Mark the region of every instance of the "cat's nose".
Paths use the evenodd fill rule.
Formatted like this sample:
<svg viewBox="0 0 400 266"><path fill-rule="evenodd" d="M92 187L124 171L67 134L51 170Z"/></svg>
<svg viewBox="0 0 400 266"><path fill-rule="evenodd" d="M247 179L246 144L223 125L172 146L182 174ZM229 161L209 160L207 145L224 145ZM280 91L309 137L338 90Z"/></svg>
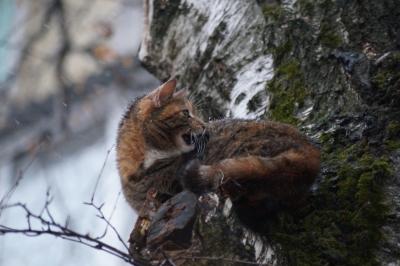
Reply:
<svg viewBox="0 0 400 266"><path fill-rule="evenodd" d="M204 122L200 119L196 117L192 117L193 125L198 126L196 127L201 127L202 130L205 130L206 128L206 126Z"/></svg>

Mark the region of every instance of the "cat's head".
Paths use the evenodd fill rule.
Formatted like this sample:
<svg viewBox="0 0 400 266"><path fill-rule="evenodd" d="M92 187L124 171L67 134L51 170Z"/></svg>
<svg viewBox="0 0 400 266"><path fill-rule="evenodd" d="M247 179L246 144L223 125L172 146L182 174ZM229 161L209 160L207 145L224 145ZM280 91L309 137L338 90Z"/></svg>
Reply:
<svg viewBox="0 0 400 266"><path fill-rule="evenodd" d="M138 100L134 107L133 114L136 121L141 124L143 135L148 146L158 151L178 152L185 153L191 151L195 148L196 139L200 136L205 133L205 123L198 117L194 107L187 97L187 90L176 91L176 80L172 79L163 84L145 96Z"/></svg>

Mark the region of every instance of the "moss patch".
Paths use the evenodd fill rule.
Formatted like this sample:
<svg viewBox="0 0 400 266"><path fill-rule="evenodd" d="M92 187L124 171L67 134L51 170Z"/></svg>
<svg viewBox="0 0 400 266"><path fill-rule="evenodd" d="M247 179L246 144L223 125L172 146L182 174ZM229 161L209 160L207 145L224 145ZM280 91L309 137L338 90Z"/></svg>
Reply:
<svg viewBox="0 0 400 266"><path fill-rule="evenodd" d="M373 155L367 144L359 143L342 147L335 139L337 136L326 134L320 137L324 145L322 156L325 168L331 170L324 174L319 190L310 200L310 204L300 210L294 215L285 213L281 214L273 230L271 230L273 239L282 244L290 265L377 265L373 252L377 247L382 239L381 227L385 220L388 209L385 204L382 189L383 182L394 173L388 157Z"/></svg>
<svg viewBox="0 0 400 266"><path fill-rule="evenodd" d="M270 117L275 120L292 124L297 124L298 120L295 115L296 111L303 106L306 93L305 85L303 75L301 71L299 61L291 60L281 64L277 69L277 73L273 79L267 84L267 89L272 95L270 107Z"/></svg>
<svg viewBox="0 0 400 266"><path fill-rule="evenodd" d="M346 76L330 57L334 49L349 51L363 51L365 42L358 41L368 39L382 34L377 32L372 33L365 29L350 29L354 24L362 23L353 19L364 11L361 3L329 0L297 0L293 10L287 10L281 5L263 4L263 10L267 23L265 30L266 40L266 51L274 56L275 77L265 86L271 96L271 103L266 115L273 120L299 125L298 113L311 100L313 104L313 112L300 124L309 128L312 135L328 129L330 133L322 134L319 139L322 144L322 167L320 179L316 190L304 207L293 212L281 213L269 230L271 239L283 246L281 252L288 265L377 265L376 252L384 239L381 229L385 222L389 209L385 202L384 183L393 173L393 167L389 158L391 152L400 148L400 125L392 119L399 104L400 68L398 52L393 52L381 61L379 66L371 66L372 89L354 90L357 84L350 86ZM393 114L389 115L381 106L390 106ZM384 117L378 121L370 118L377 116Z"/></svg>
<svg viewBox="0 0 400 266"><path fill-rule="evenodd" d="M276 21L281 19L284 18L285 12L284 8L281 5L277 4L265 4L263 7L263 12L264 16L267 20L271 19L270 20Z"/></svg>
<svg viewBox="0 0 400 266"><path fill-rule="evenodd" d="M372 83L374 90L373 98L371 100L379 103L399 108L400 104L400 89L399 91L400 83L400 52L391 52L387 57L382 60L380 67L375 70L372 79Z"/></svg>
<svg viewBox="0 0 400 266"><path fill-rule="evenodd" d="M392 121L388 123L388 124L385 131L385 142L384 140L385 147L387 150L392 151L399 150L400 148L400 122L396 121Z"/></svg>
<svg viewBox="0 0 400 266"><path fill-rule="evenodd" d="M336 48L342 45L343 41L342 37L331 28L327 27L322 27L321 32L319 37L320 39L320 43L325 46L329 48Z"/></svg>
<svg viewBox="0 0 400 266"><path fill-rule="evenodd" d="M220 211L219 214L212 217L212 221L210 223L196 222L195 236L201 240L202 250L202 254L198 254L201 256L218 258L223 257L223 254L240 254L241 259L248 261L252 261L254 258L254 247L247 243L243 243L241 237L243 233L241 228L237 228L234 232L226 222L226 219ZM233 263L229 261L217 260L219 259L209 260L194 260L190 263L188 260L185 265L194 265L198 266L202 265L213 266L218 266L243 265L240 263ZM227 239L220 237L224 235L231 235ZM203 216L201 220L206 219Z"/></svg>

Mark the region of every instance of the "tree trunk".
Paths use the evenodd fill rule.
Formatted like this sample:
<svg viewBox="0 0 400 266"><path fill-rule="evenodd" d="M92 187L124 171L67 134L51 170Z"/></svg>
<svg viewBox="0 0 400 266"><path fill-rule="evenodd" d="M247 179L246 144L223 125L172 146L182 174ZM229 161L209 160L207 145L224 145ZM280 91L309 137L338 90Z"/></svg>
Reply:
<svg viewBox="0 0 400 266"><path fill-rule="evenodd" d="M269 119L294 124L321 146L322 156L322 167L320 176L313 187L306 206L291 213L283 212L273 218L270 232L266 236L252 233L241 225L230 212L230 202L215 195L209 197L216 199L215 206L199 216L192 229L202 237L202 244L196 247L193 264L216 265L244 264L242 261L281 265L362 265L367 264L400 265L400 227L398 222L400 203L400 50L400 5L394 0L373 1L295 0L278 1L270 0L221 0L217 1L197 0L172 0L166 1L146 0L145 5L147 23L139 56L144 66L162 81L174 75L179 81L178 86L188 88L205 117L211 119L230 117Z"/></svg>

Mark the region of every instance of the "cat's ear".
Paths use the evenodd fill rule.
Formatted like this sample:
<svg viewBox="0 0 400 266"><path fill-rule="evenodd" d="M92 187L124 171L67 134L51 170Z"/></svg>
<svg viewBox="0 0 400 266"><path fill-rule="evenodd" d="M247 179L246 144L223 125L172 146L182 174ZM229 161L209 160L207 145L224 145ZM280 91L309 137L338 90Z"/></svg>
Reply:
<svg viewBox="0 0 400 266"><path fill-rule="evenodd" d="M173 94L173 98L187 98L189 94L188 90L186 89L182 89L178 91Z"/></svg>
<svg viewBox="0 0 400 266"><path fill-rule="evenodd" d="M155 107L161 107L166 101L172 97L173 97L176 87L177 82L176 79L171 79L166 82L160 86L155 90L148 95L148 97L152 100Z"/></svg>

